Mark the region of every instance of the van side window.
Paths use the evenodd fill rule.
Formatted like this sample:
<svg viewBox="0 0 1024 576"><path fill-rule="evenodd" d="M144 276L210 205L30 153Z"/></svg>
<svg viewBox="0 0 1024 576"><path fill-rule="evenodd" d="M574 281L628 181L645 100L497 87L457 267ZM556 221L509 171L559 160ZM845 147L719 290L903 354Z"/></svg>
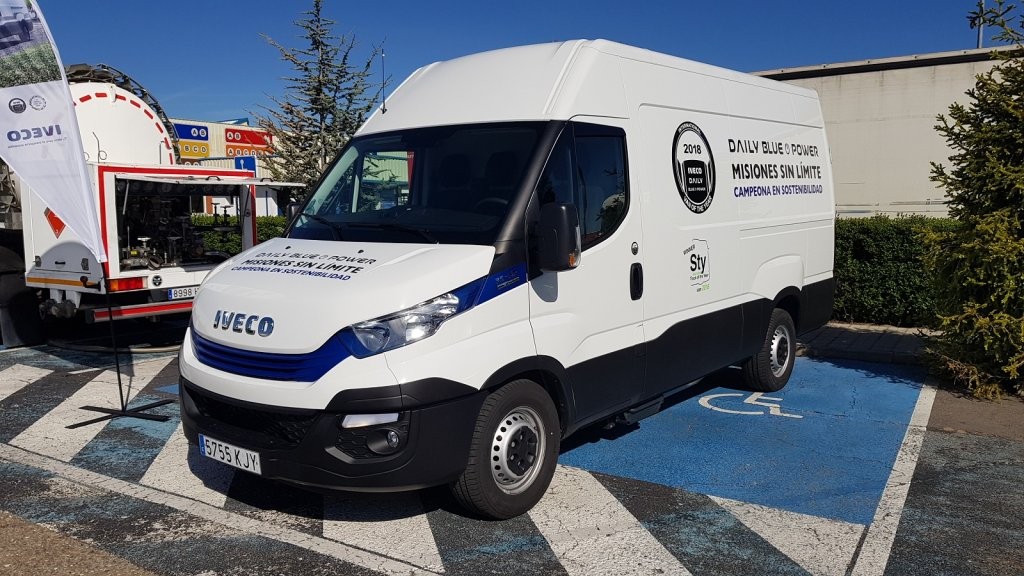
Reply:
<svg viewBox="0 0 1024 576"><path fill-rule="evenodd" d="M626 172L626 154L624 134L619 128L577 123L563 131L550 156L537 186L538 199L542 205L549 202L573 203L577 208L581 226L582 246L585 250L613 232L624 218L628 204L628 182Z"/></svg>
<svg viewBox="0 0 1024 576"><path fill-rule="evenodd" d="M577 133L575 141L576 145L579 189L577 205L581 224L582 246L584 250L595 244L615 230L623 219L628 205L624 142L622 136L585 136Z"/></svg>
<svg viewBox="0 0 1024 576"><path fill-rule="evenodd" d="M576 204L575 189L575 172L574 151L572 145L572 134L571 130L565 130L559 138L548 160L537 186L538 199L542 205L551 202Z"/></svg>

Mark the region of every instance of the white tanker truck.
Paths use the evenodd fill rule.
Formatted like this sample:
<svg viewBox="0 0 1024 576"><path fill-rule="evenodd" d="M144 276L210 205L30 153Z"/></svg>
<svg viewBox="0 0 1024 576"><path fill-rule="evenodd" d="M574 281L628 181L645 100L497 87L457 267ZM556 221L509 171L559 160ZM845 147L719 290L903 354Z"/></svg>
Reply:
<svg viewBox="0 0 1024 576"><path fill-rule="evenodd" d="M66 227L60 216L22 186L15 175L8 174L6 186L0 182L0 202L7 243L11 244L12 229L22 228L25 280L27 287L38 290L40 311L45 315L69 318L80 314L92 322L190 312L195 291L207 273L231 254L206 247L203 236L211 232L224 235L241 232L243 249L256 242L254 200L256 186L297 186L257 180L251 171L180 164L175 129L154 98L128 76L108 66L73 65L68 68L68 77L89 169L102 237L109 261L104 263L110 284L103 283L103 268L72 230ZM229 222L227 215L214 215L212 225L194 226L192 214L204 212L207 197L229 198L240 217ZM108 287L115 305L108 312L105 297ZM10 324L10 318L0 318L0 323ZM10 345L8 334L4 333L5 344ZM17 331L8 325L6 332Z"/></svg>

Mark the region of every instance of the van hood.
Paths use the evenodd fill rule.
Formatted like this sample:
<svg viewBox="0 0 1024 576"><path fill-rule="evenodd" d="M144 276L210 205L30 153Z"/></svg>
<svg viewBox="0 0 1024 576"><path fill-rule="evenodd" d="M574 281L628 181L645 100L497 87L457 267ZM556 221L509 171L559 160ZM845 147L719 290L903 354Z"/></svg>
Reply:
<svg viewBox="0 0 1024 576"><path fill-rule="evenodd" d="M489 246L335 242L278 238L259 245L230 259L212 272L203 283L194 301L191 328L205 338L221 344L255 351L291 354L312 352L344 327L405 309L455 289L487 275L494 257L494 248ZM259 317L238 331L222 327L218 313ZM267 332L267 317L272 318L272 331Z"/></svg>

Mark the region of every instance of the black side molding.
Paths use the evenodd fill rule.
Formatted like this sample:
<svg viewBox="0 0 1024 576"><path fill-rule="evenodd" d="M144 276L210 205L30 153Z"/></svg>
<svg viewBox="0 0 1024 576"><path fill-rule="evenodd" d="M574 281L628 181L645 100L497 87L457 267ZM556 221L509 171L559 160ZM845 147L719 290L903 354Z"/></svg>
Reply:
<svg viewBox="0 0 1024 576"><path fill-rule="evenodd" d="M806 285L800 293L800 318L797 327L797 334L800 335L820 327L827 323L831 317L833 312L835 285L835 277Z"/></svg>

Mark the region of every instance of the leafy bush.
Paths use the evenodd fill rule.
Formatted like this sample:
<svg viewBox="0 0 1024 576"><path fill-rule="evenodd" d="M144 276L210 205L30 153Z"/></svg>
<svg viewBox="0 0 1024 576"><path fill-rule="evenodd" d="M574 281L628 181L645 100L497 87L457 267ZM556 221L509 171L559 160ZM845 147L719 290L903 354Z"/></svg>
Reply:
<svg viewBox="0 0 1024 576"><path fill-rule="evenodd" d="M919 235L922 230L939 231L953 229L955 224L952 220L914 216L892 218L884 216L865 218L836 220L835 270L836 290L833 317L838 320L909 326L934 326L937 320L935 309L933 285L921 259L923 248Z"/></svg>
<svg viewBox="0 0 1024 576"><path fill-rule="evenodd" d="M203 232L204 244L207 250L224 252L230 255L235 255L242 251L241 235L237 217L229 216L226 224L222 217L218 216L215 224L219 227L232 227L231 231L222 232L211 230ZM256 218L257 224L257 238L258 244L282 235L287 225L287 218L283 216L265 216ZM209 227L214 227L214 216L205 214L192 214L192 222L194 226Z"/></svg>
<svg viewBox="0 0 1024 576"><path fill-rule="evenodd" d="M257 239L259 244L273 238L280 237L284 232L287 226L288 220L286 216L268 216L264 217L257 217Z"/></svg>
<svg viewBox="0 0 1024 576"><path fill-rule="evenodd" d="M1024 227L1019 216L1008 208L983 216L966 218L963 226L947 231L926 233L925 238L929 247L924 260L934 273L936 301L941 320L939 326L943 335L930 341L930 349L938 361L940 368L957 382L982 397L996 397L1005 389L1024 394L1024 276Z"/></svg>
<svg viewBox="0 0 1024 576"><path fill-rule="evenodd" d="M1024 394L1024 281L1024 163L1021 98L1024 93L1024 33L1011 27L1014 20L1024 27L1024 20L1013 15L1014 6L998 0L992 8L979 1L970 21L985 24L1000 31L994 38L1015 45L1016 50L998 54L1000 62L989 71L976 76L975 86L966 92L968 103L951 105L947 116L940 115L936 127L954 153L949 157L949 167L933 162L931 178L946 190L951 215L963 224L955 230L923 235L928 250L925 260L932 273L943 334L932 342L930 348L943 371L979 396L995 397L1005 390Z"/></svg>

